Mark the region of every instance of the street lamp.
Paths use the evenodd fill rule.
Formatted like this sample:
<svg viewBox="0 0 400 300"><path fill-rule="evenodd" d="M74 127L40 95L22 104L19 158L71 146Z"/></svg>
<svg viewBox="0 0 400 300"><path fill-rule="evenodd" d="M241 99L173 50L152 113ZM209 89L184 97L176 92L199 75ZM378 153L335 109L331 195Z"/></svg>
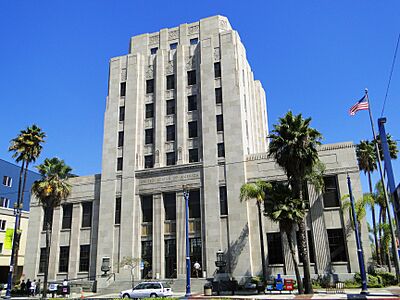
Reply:
<svg viewBox="0 0 400 300"><path fill-rule="evenodd" d="M186 238L186 292L185 297L187 297L191 295L190 278L190 272L191 266L190 259L190 255L189 234L189 193L188 186L184 184L183 189L183 193L185 200L185 218Z"/></svg>

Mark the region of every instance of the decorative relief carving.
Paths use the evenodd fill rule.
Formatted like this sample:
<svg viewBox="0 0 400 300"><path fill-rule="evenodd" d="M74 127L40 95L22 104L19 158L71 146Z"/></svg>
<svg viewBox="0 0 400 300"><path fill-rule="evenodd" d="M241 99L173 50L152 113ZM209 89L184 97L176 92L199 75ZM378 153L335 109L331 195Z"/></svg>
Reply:
<svg viewBox="0 0 400 300"><path fill-rule="evenodd" d="M188 96L192 95L197 94L197 88L194 86L189 86L187 87L187 91L186 91Z"/></svg>
<svg viewBox="0 0 400 300"><path fill-rule="evenodd" d="M167 115L165 118L166 125L170 125L174 124L174 115Z"/></svg>
<svg viewBox="0 0 400 300"><path fill-rule="evenodd" d="M219 61L221 57L220 54L220 49L221 48L217 47L215 48L214 49L214 59L215 61Z"/></svg>
<svg viewBox="0 0 400 300"><path fill-rule="evenodd" d="M219 27L226 30L228 26L227 21L228 20L220 19L219 23Z"/></svg>
<svg viewBox="0 0 400 300"><path fill-rule="evenodd" d="M145 128L152 128L153 126L153 120L152 118L150 119L145 119Z"/></svg>
<svg viewBox="0 0 400 300"><path fill-rule="evenodd" d="M166 176L155 177L147 178L140 179L140 184L151 184L165 182L169 182L184 181L192 179L200 179L200 174L197 172L195 173L181 174Z"/></svg>
<svg viewBox="0 0 400 300"><path fill-rule="evenodd" d="M159 164L159 152L161 152L157 149L155 152L155 164Z"/></svg>
<svg viewBox="0 0 400 300"><path fill-rule="evenodd" d="M152 150L153 150L151 145L145 145L144 149L144 153L145 155L152 154Z"/></svg>
<svg viewBox="0 0 400 300"><path fill-rule="evenodd" d="M186 62L186 70L190 70L195 69L196 65L196 62L195 57L193 57L189 58Z"/></svg>
<svg viewBox="0 0 400 300"><path fill-rule="evenodd" d="M150 36L149 39L149 44L158 44L159 42L159 35L153 35L155 36Z"/></svg>
<svg viewBox="0 0 400 300"><path fill-rule="evenodd" d="M168 40L174 40L179 38L179 31L177 28L176 30L172 30L168 32Z"/></svg>
<svg viewBox="0 0 400 300"><path fill-rule="evenodd" d="M199 32L199 25L193 25L195 26L190 26L188 29L189 36L190 35L195 34Z"/></svg>
<svg viewBox="0 0 400 300"><path fill-rule="evenodd" d="M145 101L146 105L147 103L151 103L154 102L153 99L153 94L147 94L145 97Z"/></svg>
<svg viewBox="0 0 400 300"><path fill-rule="evenodd" d="M146 79L150 79L154 77L154 67L153 65L149 65L146 70Z"/></svg>
<svg viewBox="0 0 400 300"><path fill-rule="evenodd" d="M122 68L121 71L121 81L126 81L127 79L127 70L126 68Z"/></svg>
<svg viewBox="0 0 400 300"><path fill-rule="evenodd" d="M167 90L165 93L165 98L168 99L173 99L174 97L174 90Z"/></svg>
<svg viewBox="0 0 400 300"><path fill-rule="evenodd" d="M170 152L174 150L174 142L168 142L166 143L165 144L165 150L166 152Z"/></svg>
<svg viewBox="0 0 400 300"><path fill-rule="evenodd" d="M166 74L173 74L174 72L174 63L172 59L171 61L169 61L167 62L165 70Z"/></svg>
<svg viewBox="0 0 400 300"><path fill-rule="evenodd" d="M177 153L178 151L177 156L177 160L180 161L182 160L182 147L179 147Z"/></svg>

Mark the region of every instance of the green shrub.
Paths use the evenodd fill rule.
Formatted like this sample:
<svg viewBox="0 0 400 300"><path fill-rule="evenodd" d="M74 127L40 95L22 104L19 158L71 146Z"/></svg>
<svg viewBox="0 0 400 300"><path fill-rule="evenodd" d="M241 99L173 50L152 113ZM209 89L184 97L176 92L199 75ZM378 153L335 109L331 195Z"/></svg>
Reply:
<svg viewBox="0 0 400 300"><path fill-rule="evenodd" d="M375 276L371 274L367 274L367 284L369 288L380 288L384 286L383 283L382 277L378 275ZM355 281L360 284L361 284L361 278L360 273L357 272L354 276Z"/></svg>
<svg viewBox="0 0 400 300"><path fill-rule="evenodd" d="M382 279L382 283L384 286L388 286L397 285L397 280L395 275L391 273L387 272L377 271L376 274L378 276Z"/></svg>

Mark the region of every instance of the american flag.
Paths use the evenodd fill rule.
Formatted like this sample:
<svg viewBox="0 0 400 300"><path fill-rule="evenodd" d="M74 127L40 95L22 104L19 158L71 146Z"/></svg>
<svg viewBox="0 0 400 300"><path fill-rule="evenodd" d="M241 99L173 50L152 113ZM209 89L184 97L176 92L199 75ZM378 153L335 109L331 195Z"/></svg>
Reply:
<svg viewBox="0 0 400 300"><path fill-rule="evenodd" d="M369 109L369 105L368 98L367 94L362 98L354 105L349 109L349 113L352 117L353 116L355 115L357 111L362 110L367 110Z"/></svg>

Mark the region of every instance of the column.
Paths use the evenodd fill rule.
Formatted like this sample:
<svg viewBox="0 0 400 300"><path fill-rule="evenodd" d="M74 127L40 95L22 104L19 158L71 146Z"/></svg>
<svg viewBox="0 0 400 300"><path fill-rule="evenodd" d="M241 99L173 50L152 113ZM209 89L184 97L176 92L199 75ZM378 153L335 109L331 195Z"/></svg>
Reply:
<svg viewBox="0 0 400 300"><path fill-rule="evenodd" d="M158 273L159 278L165 278L165 271L164 264L165 266L164 248L165 244L164 239L164 225L165 213L163 205L163 199L162 194L154 194L153 197L153 255L152 260L153 258L153 277L156 278Z"/></svg>
<svg viewBox="0 0 400 300"><path fill-rule="evenodd" d="M185 201L184 196L182 191L176 193L176 234L177 256L177 278L184 279L186 274L186 242L185 237L186 239L185 224Z"/></svg>
<svg viewBox="0 0 400 300"><path fill-rule="evenodd" d="M82 207L81 203L74 203L73 206L72 217L72 221L70 233L70 242L69 265L69 278L77 278L77 274L79 271L80 246L80 227L81 223Z"/></svg>
<svg viewBox="0 0 400 300"><path fill-rule="evenodd" d="M59 259L59 239L61 224L61 207L58 207L54 209L53 215L53 219L51 239L49 265L48 272L49 270L48 276L49 280L56 279L56 274L58 273Z"/></svg>

